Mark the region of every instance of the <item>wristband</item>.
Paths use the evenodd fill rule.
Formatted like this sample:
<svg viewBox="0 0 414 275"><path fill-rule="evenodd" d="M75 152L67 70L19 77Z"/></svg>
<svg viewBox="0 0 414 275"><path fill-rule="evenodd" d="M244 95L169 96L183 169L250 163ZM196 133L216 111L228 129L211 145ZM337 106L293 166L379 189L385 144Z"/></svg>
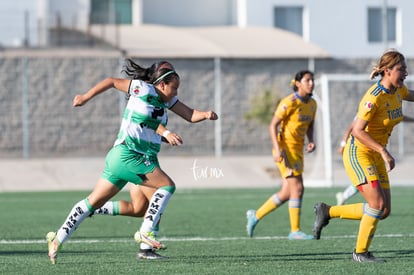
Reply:
<svg viewBox="0 0 414 275"><path fill-rule="evenodd" d="M167 137L171 132L169 130L165 130L162 135L164 138L168 138Z"/></svg>
<svg viewBox="0 0 414 275"><path fill-rule="evenodd" d="M340 143L340 147L345 147L346 143L346 141L342 140Z"/></svg>

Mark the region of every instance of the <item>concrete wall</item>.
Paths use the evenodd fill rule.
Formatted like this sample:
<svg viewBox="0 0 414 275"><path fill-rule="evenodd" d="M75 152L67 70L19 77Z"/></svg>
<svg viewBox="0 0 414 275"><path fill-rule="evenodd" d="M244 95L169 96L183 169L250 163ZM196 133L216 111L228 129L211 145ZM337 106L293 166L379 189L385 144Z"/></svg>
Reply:
<svg viewBox="0 0 414 275"><path fill-rule="evenodd" d="M71 106L74 95L85 92L103 78L111 76L120 76L122 57L113 55L84 57L86 55L56 54L51 50L46 58L33 55L17 56L3 55L0 59L0 158L70 157L103 156L112 145L119 128L121 111L124 101L123 93L111 90L95 98L83 107L75 108ZM222 68L222 113L220 119L222 130L222 146L224 155L254 154L270 154L270 141L267 127L244 119L245 114L249 111L252 97L266 89L276 89L283 97L292 91L288 85L295 72L308 67L308 60L238 60L230 59L221 61ZM214 61L210 59L185 60L181 59L170 59L180 74L182 82L179 91L179 98L189 106L203 110L214 109ZM191 125L170 112L168 127L183 136L184 145L178 149L163 145L163 155L215 155L214 122L208 121ZM332 148L335 150L344 130L353 117L362 93L367 89L370 82L361 83L336 83L331 90ZM368 79L374 60L316 60L315 64L316 80L322 73L365 73ZM405 132L406 154L413 153L411 137L413 127L407 126ZM142 65L147 66L156 60L135 59ZM404 111L409 115L412 108L408 106ZM413 67L414 61L408 61L408 68ZM322 133L317 131L317 138L322 139ZM319 86L314 93L320 94ZM321 108L317 116L322 114Z"/></svg>

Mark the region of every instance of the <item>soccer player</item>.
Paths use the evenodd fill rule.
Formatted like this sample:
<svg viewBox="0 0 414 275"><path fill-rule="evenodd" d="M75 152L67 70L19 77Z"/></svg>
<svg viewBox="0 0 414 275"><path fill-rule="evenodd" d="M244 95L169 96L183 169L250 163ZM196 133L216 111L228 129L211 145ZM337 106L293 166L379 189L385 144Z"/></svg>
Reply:
<svg viewBox="0 0 414 275"><path fill-rule="evenodd" d="M119 200L121 201L108 201L101 207L94 211L93 215L127 216L136 217L143 217L148 207L150 200L156 189L140 185L136 185L132 184L130 187L130 193L131 201ZM155 251L152 246L148 245L147 243L141 242L139 251L137 254L137 259L157 260L166 258ZM181 145L183 142L181 137L177 134L173 132L169 132L169 134L162 137L163 141L168 143L173 146ZM154 63L149 69L152 71L156 71L165 68L174 70L173 65L167 61L161 61ZM128 58L125 72L130 78L134 78L136 71L134 68L140 67L132 60ZM161 123L158 127L156 132L160 135L167 133L165 128ZM160 219L154 230L154 236L158 235Z"/></svg>
<svg viewBox="0 0 414 275"><path fill-rule="evenodd" d="M347 204L338 206L330 206L322 202L316 204L314 208L316 215L314 225L314 235L316 239L320 238L322 228L328 225L330 219L336 218L360 220L359 229L355 248L352 255L353 260L357 262L384 262L385 260L374 256L369 250L370 245L375 233L379 220L388 217L391 211L391 201L390 184L388 174L395 166L395 160L386 147L394 126L403 120L402 100L414 101L414 91L409 89L404 85L404 81L408 74L404 55L392 48L383 54L371 74L371 80L380 75L381 79L370 87L360 101L358 111L352 127L352 133L345 146L343 156L343 162L347 173L354 185L365 199L366 203Z"/></svg>
<svg viewBox="0 0 414 275"><path fill-rule="evenodd" d="M303 180L302 176L304 165L304 161L303 151L305 144L305 136L309 140L305 150L309 153L315 151L315 144L313 138L314 120L317 108L316 101L312 98L312 94L314 87L314 75L312 71L304 70L297 73L291 83L293 89L293 93L282 99L276 109L272 120L269 126L269 130L273 148L272 152L274 161L279 169L282 179L282 185L281 189L267 200L257 210L251 209L247 211L247 234L251 237L256 226L261 219L287 202L290 220L290 231L288 238L292 240L306 240L313 239L313 235L308 235L300 230L300 220L302 201L304 190Z"/></svg>
<svg viewBox="0 0 414 275"><path fill-rule="evenodd" d="M337 206L338 205L343 205L345 202L358 193L358 189L352 184L351 184L345 188L343 192L340 192L336 193ZM352 130L353 123L351 123L348 127L344 133L343 137L338 148L338 153L342 155L346 144L346 142L350 135ZM404 115L403 120L405 122L414 122L414 118L409 117Z"/></svg>
<svg viewBox="0 0 414 275"><path fill-rule="evenodd" d="M83 220L119 192L128 182L156 189L149 202L149 206L146 210L140 229L134 235L135 240L146 243L155 249L162 249L166 247L154 237L154 230L170 198L175 190L175 184L169 176L160 168L157 155L160 149L161 136L155 132L160 125L167 126L167 109L171 110L189 122L199 122L207 119L214 120L219 118L214 111L199 111L190 108L178 100L177 96L180 80L178 74L172 69L164 68L157 70L135 66L131 70L135 71L133 79L107 78L101 81L84 94L75 96L73 102L74 107L82 106L94 97L112 88L127 93L129 97L118 136L113 146L106 156L105 167L103 172L95 187L88 197L75 204L64 222L57 232L49 232L46 237L48 242L48 255L52 264L56 264L57 254L62 245L73 233ZM180 142L176 136L170 137L171 133L167 130L161 135L168 137L175 142Z"/></svg>

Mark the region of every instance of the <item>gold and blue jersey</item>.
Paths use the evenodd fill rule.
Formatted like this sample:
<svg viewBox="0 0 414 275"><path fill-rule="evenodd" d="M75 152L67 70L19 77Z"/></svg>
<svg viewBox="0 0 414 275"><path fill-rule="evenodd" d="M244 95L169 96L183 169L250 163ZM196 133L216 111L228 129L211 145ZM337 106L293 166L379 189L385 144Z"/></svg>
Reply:
<svg viewBox="0 0 414 275"><path fill-rule="evenodd" d="M315 117L317 106L316 101L312 98L310 98L306 101L295 92L286 97L282 99L275 111L274 115L278 117L281 121L278 136L279 141L287 144L298 145L304 145L306 134L310 125L313 121Z"/></svg>
<svg viewBox="0 0 414 275"><path fill-rule="evenodd" d="M396 125L403 120L402 101L408 94L408 90L406 86L398 88L393 94L384 87L378 82L370 87L365 94L360 102L357 115L358 118L368 122L365 131L377 142L386 147L386 145L394 127ZM355 140L356 144L362 148L362 149L369 150L368 148L357 140Z"/></svg>

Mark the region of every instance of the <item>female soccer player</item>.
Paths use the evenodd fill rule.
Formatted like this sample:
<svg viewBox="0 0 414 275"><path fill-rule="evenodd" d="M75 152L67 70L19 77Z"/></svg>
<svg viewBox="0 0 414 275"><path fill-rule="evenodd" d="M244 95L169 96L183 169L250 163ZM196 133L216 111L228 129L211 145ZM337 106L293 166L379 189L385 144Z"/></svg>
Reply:
<svg viewBox="0 0 414 275"><path fill-rule="evenodd" d="M130 193L131 201L119 200L121 201L108 201L101 207L95 210L93 214L96 215L126 216L137 217L143 217L148 207L151 198L156 190L155 188L132 184L130 187ZM154 251L153 247L141 241L139 251L137 254L137 259L144 259L153 260L166 258ZM181 137L177 134L166 130L161 123L158 127L156 132L160 135L164 133L169 133L163 136L163 140L173 146L181 145L183 142ZM139 73L137 76L137 70L140 66L130 59L126 59L126 67L124 71L128 77L133 79L139 77ZM151 71L157 71L164 68L175 70L174 69L173 65L167 61L160 61L153 64L149 69ZM160 219L154 230L154 235L157 236L159 228ZM193 111L200 112L197 109Z"/></svg>
<svg viewBox="0 0 414 275"><path fill-rule="evenodd" d="M316 101L312 98L312 94L314 87L314 76L312 71L304 70L297 73L292 83L294 92L288 96L282 99L277 107L269 127L270 136L273 146L273 157L283 179L280 191L271 196L263 205L256 210L251 209L247 211L247 230L248 236L252 237L254 229L258 222L265 216L279 207L288 200L288 206L291 228L288 238L292 240L294 239L303 240L313 239L313 235L308 235L300 230L300 216L302 200L304 189L302 174L304 166L303 161L303 150L306 136L309 142L306 147L306 151L310 153L315 150L315 144L313 138L314 120L317 108Z"/></svg>
<svg viewBox="0 0 414 275"><path fill-rule="evenodd" d="M358 189L352 184L351 184L345 188L343 192L340 192L336 193L336 195L337 205L343 205L345 202L358 193ZM338 148L338 152L341 156L342 155L346 144L346 142L350 135L352 130L353 123L351 123L348 127L344 133L343 137ZM404 115L403 120L403 122L414 122L414 118L409 117Z"/></svg>
<svg viewBox="0 0 414 275"><path fill-rule="evenodd" d="M180 82L178 74L172 69L164 68L157 70L144 69L137 65L134 79L106 78L97 84L84 94L75 96L73 102L74 107L82 106L94 97L110 89L115 88L128 94L129 97L118 136L113 146L106 156L105 168L93 191L87 198L76 203L62 225L57 232L49 232L47 236L49 255L52 264L56 263L57 253L63 244L86 217L102 206L122 189L128 182L156 189L150 201L141 226L134 236L137 241L144 242L156 249L162 249L166 247L154 237L154 230L170 198L175 190L175 185L171 178L160 168L157 155L160 149L161 137L156 131L159 125L167 125L167 108L171 110L190 122L199 122L207 119L212 120L218 119L217 113L210 111L203 112L191 109L177 99L177 95ZM169 136L171 132L167 131L162 136Z"/></svg>
<svg viewBox="0 0 414 275"><path fill-rule="evenodd" d="M391 205L390 186L388 172L394 168L395 160L386 147L388 139L392 132L394 126L403 120L402 100L414 101L414 91L408 89L403 83L408 74L404 56L399 52L393 49L385 52L371 73L371 80L381 74L381 79L369 88L360 102L357 115L353 124L352 133L344 149L343 160L346 171L352 182L358 189L367 202L337 206L330 206L324 203L317 203L314 208L316 216L314 226L314 232L316 240L320 238L322 228L326 226L331 218L338 218L360 220L360 224L355 249L353 253L353 260L357 262L382 262L386 260L374 256L369 250L370 245L376 231L378 220L387 218L391 211Z"/></svg>

